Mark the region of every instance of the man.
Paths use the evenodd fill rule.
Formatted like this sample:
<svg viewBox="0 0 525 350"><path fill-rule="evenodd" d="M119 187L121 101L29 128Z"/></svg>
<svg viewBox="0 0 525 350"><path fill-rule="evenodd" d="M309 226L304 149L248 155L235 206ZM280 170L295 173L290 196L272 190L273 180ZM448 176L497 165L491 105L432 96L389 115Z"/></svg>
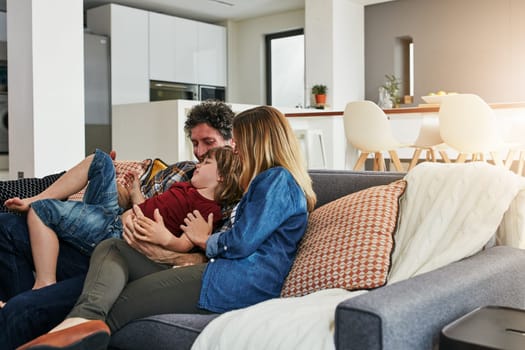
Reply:
<svg viewBox="0 0 525 350"><path fill-rule="evenodd" d="M25 217L12 214L0 214L0 299L7 302L0 311L0 349L9 349L14 348L48 331L64 318L72 307L80 294L85 274L89 265L89 257L79 252L65 243L61 243L57 269L57 284L36 290L31 290L34 283L33 270L34 268L27 226ZM232 122L234 114L226 103L207 101L194 107L190 112L185 123L185 130L192 143L195 157L200 161L209 148L232 144ZM173 182L190 180L195 168L195 161L177 163L157 174L151 184L142 189L146 197L150 197L169 188ZM197 254L186 255L169 251L157 246L139 241L126 235L125 240L133 247L153 260L174 265L185 265L203 261L203 255Z"/></svg>

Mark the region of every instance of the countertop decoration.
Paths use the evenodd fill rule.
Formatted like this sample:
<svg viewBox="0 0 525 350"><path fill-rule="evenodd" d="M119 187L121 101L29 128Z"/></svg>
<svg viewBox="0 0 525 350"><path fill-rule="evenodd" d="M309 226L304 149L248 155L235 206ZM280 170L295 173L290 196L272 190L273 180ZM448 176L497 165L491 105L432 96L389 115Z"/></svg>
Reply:
<svg viewBox="0 0 525 350"><path fill-rule="evenodd" d="M317 84L312 87L312 93L315 97L315 100L317 107L323 107L326 103L326 96L327 86L322 84Z"/></svg>
<svg viewBox="0 0 525 350"><path fill-rule="evenodd" d="M385 77L386 78L386 82L381 86L388 95L391 102L391 107L396 108L398 108L400 104L400 98L399 94L400 90L400 80L393 74L386 74Z"/></svg>

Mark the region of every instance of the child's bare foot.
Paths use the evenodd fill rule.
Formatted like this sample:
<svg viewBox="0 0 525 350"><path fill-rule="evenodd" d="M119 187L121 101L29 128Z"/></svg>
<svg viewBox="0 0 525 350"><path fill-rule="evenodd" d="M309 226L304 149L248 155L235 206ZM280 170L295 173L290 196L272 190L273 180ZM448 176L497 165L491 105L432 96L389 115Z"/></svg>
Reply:
<svg viewBox="0 0 525 350"><path fill-rule="evenodd" d="M10 210L14 211L23 212L27 212L32 201L28 199L20 199L19 197L16 197L8 199L4 202L4 206Z"/></svg>
<svg viewBox="0 0 525 350"><path fill-rule="evenodd" d="M5 306L5 302L1 301L0 302L0 309L4 307Z"/></svg>

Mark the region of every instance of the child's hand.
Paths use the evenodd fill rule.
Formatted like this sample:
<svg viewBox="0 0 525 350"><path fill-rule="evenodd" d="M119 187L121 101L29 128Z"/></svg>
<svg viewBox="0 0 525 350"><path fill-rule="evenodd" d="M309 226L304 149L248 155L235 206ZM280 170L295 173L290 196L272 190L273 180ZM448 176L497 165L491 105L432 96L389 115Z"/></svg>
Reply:
<svg viewBox="0 0 525 350"><path fill-rule="evenodd" d="M133 212L135 215L133 222L135 237L145 242L156 244L166 248L173 236L171 232L165 227L163 219L158 209L155 209L154 213L154 220L145 217L140 208L136 205L133 206Z"/></svg>
<svg viewBox="0 0 525 350"><path fill-rule="evenodd" d="M194 210L193 213L188 213L187 217L183 220L185 224L180 226L180 227L192 243L204 249L206 248L206 242L209 236L213 230L213 213L210 213L206 221L198 210Z"/></svg>

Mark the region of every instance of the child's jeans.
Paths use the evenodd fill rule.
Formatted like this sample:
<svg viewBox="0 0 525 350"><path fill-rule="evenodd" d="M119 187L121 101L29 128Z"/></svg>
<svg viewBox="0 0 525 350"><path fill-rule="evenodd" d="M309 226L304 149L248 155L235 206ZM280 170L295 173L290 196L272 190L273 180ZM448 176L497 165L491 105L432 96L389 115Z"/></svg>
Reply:
<svg viewBox="0 0 525 350"><path fill-rule="evenodd" d="M105 239L113 237L121 238L123 228L120 216L122 210L118 204L115 169L111 158L105 153L97 149L94 156L88 172L88 185L82 201L64 201L53 199L46 199L33 202L31 207L43 222L47 226L54 231L59 239L68 243L79 249L82 253L90 255L97 244Z"/></svg>

